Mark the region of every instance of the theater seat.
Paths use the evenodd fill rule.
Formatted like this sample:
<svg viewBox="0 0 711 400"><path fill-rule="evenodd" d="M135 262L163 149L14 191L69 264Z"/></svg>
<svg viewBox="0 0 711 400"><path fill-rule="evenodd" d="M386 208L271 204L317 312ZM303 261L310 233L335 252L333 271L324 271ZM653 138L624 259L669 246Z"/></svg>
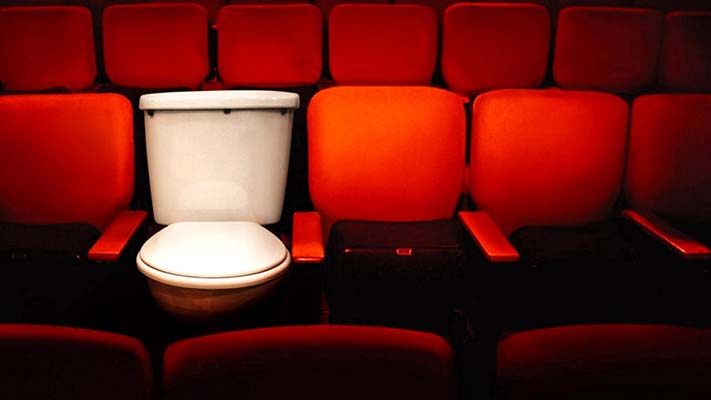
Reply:
<svg viewBox="0 0 711 400"><path fill-rule="evenodd" d="M504 338L498 345L498 358L496 390L496 398L504 400L525 399L687 399L710 398L711 391L711 329L664 325L603 324L568 326L520 332Z"/></svg>
<svg viewBox="0 0 711 400"><path fill-rule="evenodd" d="M329 18L329 65L333 80L340 85L429 85L433 77L437 57L438 29L437 15L432 8L420 5L342 4L334 8Z"/></svg>
<svg viewBox="0 0 711 400"><path fill-rule="evenodd" d="M656 80L657 68L662 32L662 14L656 10L597 7L569 7L559 12L555 49L553 60L553 77L557 86L565 89L594 90L625 94L637 93L653 86Z"/></svg>
<svg viewBox="0 0 711 400"><path fill-rule="evenodd" d="M659 71L659 79L662 89L669 92L679 91L684 92L711 92L711 12L679 12L668 13L665 18L664 34Z"/></svg>
<svg viewBox="0 0 711 400"><path fill-rule="evenodd" d="M331 322L339 323L376 323L412 327L433 327L442 315L463 266L460 229L453 217L460 193L464 163L465 119L461 100L453 93L431 87L334 87L319 92L313 99L308 111L309 190L317 212L295 213L292 258L297 262L320 262L324 259L323 237L330 235L326 269Z"/></svg>
<svg viewBox="0 0 711 400"><path fill-rule="evenodd" d="M27 400L42 399L125 399L148 400L153 397L153 374L148 352L138 340L125 336L106 332L66 327L44 325L0 324L0 396L4 399L23 399Z"/></svg>
<svg viewBox="0 0 711 400"><path fill-rule="evenodd" d="M321 77L322 53L322 22L320 10L313 5L303 4L292 5L226 6L220 14L218 25L218 71L226 87L242 86L246 87L279 88L315 85Z"/></svg>
<svg viewBox="0 0 711 400"><path fill-rule="evenodd" d="M522 327L541 324L631 317L642 318L636 311L651 294L647 292L645 275L638 272L638 255L626 237L627 225L614 215L623 177L629 106L620 98L606 93L552 90L498 90L479 95L473 104L471 155L467 183L472 202L478 211L459 213L483 255L484 269L490 272L489 304L477 311L490 312L503 323Z"/></svg>
<svg viewBox="0 0 711 400"><path fill-rule="evenodd" d="M155 4L112 5L104 10L103 19L103 37L105 66L108 77L112 84L129 87L159 89L183 87L188 88L198 88L209 72L209 61L207 43L207 15L205 9L195 4Z"/></svg>
<svg viewBox="0 0 711 400"><path fill-rule="evenodd" d="M662 279L657 283L665 295L659 307L675 318L711 322L711 313L705 305L711 300L708 289L710 283L711 257L711 163L708 156L711 146L711 95L691 94L659 94L638 97L633 103L625 191L631 209L625 211L627 217L639 224L641 229L659 241L668 251L658 257L654 265L660 267Z"/></svg>
<svg viewBox="0 0 711 400"><path fill-rule="evenodd" d="M65 91L78 91L89 88L93 84L96 77L96 65L91 14L87 8L75 6L47 6L45 7L14 7L0 8L0 75L0 86L6 91L21 92L44 91L50 89L61 89Z"/></svg>
<svg viewBox="0 0 711 400"><path fill-rule="evenodd" d="M457 4L448 8L444 15L442 39L442 73L448 89L471 96L487 90L502 88L536 88L542 83L547 68L550 43L550 15L543 6L523 3L501 4L479 3L481 4Z"/></svg>
<svg viewBox="0 0 711 400"><path fill-rule="evenodd" d="M180 341L169 346L165 352L163 382L167 399L200 399L210 400L240 398L263 399L293 398L326 399L387 399L396 398L419 399L458 399L458 390L452 350L444 340L432 334L396 329L371 327L322 325L279 327L229 332Z"/></svg>

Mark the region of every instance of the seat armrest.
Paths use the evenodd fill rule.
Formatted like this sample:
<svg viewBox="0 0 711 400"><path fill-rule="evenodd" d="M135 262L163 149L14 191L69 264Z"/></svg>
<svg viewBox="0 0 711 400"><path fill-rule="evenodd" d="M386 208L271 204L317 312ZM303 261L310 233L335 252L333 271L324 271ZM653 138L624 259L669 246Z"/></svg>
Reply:
<svg viewBox="0 0 711 400"><path fill-rule="evenodd" d="M621 212L622 217L636 224L645 232L671 249L680 256L686 259L707 259L711 258L711 249L698 242L697 241L671 226L662 219L650 211L640 211L628 209Z"/></svg>
<svg viewBox="0 0 711 400"><path fill-rule="evenodd" d="M297 263L318 263L322 262L325 256L324 245L322 232L321 215L317 212L295 212L293 217L292 246L292 260Z"/></svg>
<svg viewBox="0 0 711 400"><path fill-rule="evenodd" d="M132 211L124 210L119 213L105 230L89 251L88 258L94 261L107 261L114 262L118 260L126 246L137 230L147 218L147 211Z"/></svg>
<svg viewBox="0 0 711 400"><path fill-rule="evenodd" d="M460 221L464 226L478 247L489 261L497 263L504 262L516 262L520 260L520 255L493 220L488 213L481 211L461 211L458 215Z"/></svg>

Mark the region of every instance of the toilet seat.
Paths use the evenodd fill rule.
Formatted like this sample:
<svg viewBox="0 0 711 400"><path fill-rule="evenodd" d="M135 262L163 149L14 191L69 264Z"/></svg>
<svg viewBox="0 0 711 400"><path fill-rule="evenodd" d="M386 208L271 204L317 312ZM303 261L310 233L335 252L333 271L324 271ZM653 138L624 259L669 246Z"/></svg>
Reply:
<svg viewBox="0 0 711 400"><path fill-rule="evenodd" d="M254 222L237 221L233 222L178 222L168 226L150 238L143 246L137 256L137 264L140 271L153 280L172 286L197 289L234 289L255 286L272 280L282 275L290 264L290 255L283 243L271 232Z"/></svg>

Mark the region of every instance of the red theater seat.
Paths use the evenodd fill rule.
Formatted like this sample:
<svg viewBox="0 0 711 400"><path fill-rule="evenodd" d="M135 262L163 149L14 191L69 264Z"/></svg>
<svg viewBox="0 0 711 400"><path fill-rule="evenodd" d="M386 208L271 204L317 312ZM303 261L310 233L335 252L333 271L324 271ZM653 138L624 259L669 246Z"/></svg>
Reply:
<svg viewBox="0 0 711 400"><path fill-rule="evenodd" d="M123 399L149 400L153 397L153 374L148 352L140 342L132 338L112 333L67 327L40 325L0 324L0 397L7 399L71 399Z"/></svg>
<svg viewBox="0 0 711 400"><path fill-rule="evenodd" d="M86 223L104 233L89 252L89 258L100 260L116 260L135 230L145 218L145 211L126 211L133 192L134 165L131 109L129 101L119 96L108 94L75 94L71 95L30 95L0 96L0 120L4 122L0 134L0 146L2 150L0 174L0 220L8 223L36 225L41 224Z"/></svg>
<svg viewBox="0 0 711 400"><path fill-rule="evenodd" d="M85 89L92 85L96 77L96 66L92 28L92 19L89 10L83 7L67 6L50 6L46 7L9 7L0 9L0 76L0 84L5 91L37 91L58 88L74 91Z"/></svg>
<svg viewBox="0 0 711 400"><path fill-rule="evenodd" d="M470 167L467 183L471 199L479 211L461 213L463 220L472 219L469 230L491 264L487 267L494 273L490 305L507 323L526 324L538 320L576 320L616 314L648 294L634 292L630 287L643 289L642 279L636 271L636 254L628 245L621 222L611 219L622 183L629 107L621 98L605 93L550 90L498 90L479 95L473 104ZM504 253L488 253L489 235L495 239L493 249ZM519 262L507 266L498 261Z"/></svg>
<svg viewBox="0 0 711 400"><path fill-rule="evenodd" d="M240 398L263 399L296 398L323 399L391 399L396 398L419 399L456 399L458 394L452 350L444 340L432 334L397 329L332 325L328 326L294 326L229 332L185 340L169 346L165 353L163 381L167 399L200 399L210 400Z"/></svg>
<svg viewBox="0 0 711 400"><path fill-rule="evenodd" d="M442 71L446 84L451 90L469 95L474 95L482 91L500 88L534 88L540 85L546 73L550 43L550 17L548 12L543 6L523 3L518 4L480 3L478 4L459 4L449 7L444 14L442 48Z"/></svg>
<svg viewBox="0 0 711 400"><path fill-rule="evenodd" d="M641 399L645 398L664 399L698 399L711 397L711 329L660 325L609 324L605 325L582 325L533 330L514 334L502 340L498 347L496 398L504 400L527 399Z"/></svg>
<svg viewBox="0 0 711 400"><path fill-rule="evenodd" d="M109 79L115 85L150 89L185 87L196 88L204 81L209 71L207 14L204 8L196 4L157 4L114 5L106 8L103 15L103 36L105 68Z"/></svg>
<svg viewBox="0 0 711 400"><path fill-rule="evenodd" d="M329 18L329 62L331 75L337 84L404 85L429 85L432 79L437 56L438 28L437 16L432 8L420 5L343 4L334 8Z"/></svg>
<svg viewBox="0 0 711 400"><path fill-rule="evenodd" d="M635 93L650 87L656 81L657 67L662 31L662 14L655 10L596 7L570 7L559 12L553 68L553 76L557 85L566 89L584 89L605 91L617 93Z"/></svg>
<svg viewBox="0 0 711 400"><path fill-rule="evenodd" d="M659 79L661 87L667 91L700 92L711 92L711 12L673 12L666 15L664 29L664 34L659 71Z"/></svg>
<svg viewBox="0 0 711 400"><path fill-rule="evenodd" d="M439 306L448 301L456 281L461 253L460 229L453 217L461 189L465 148L465 117L460 98L451 92L429 87L336 87L317 92L308 109L309 190L317 213L295 213L292 258L297 262L320 262L324 257L322 232L331 236L329 243L328 288L331 322L383 323L432 329L443 316Z"/></svg>
<svg viewBox="0 0 711 400"><path fill-rule="evenodd" d="M688 315L692 318L711 318L707 305L711 300L709 292L711 265L711 209L711 165L708 155L711 150L711 95L659 95L640 96L633 104L625 192L632 209L626 211L627 217L638 223L646 232L669 248L668 257L659 257L655 265L662 266L663 278L659 284L668 295L667 304L677 316Z"/></svg>
<svg viewBox="0 0 711 400"><path fill-rule="evenodd" d="M320 79L322 62L322 18L319 8L309 4L286 5L228 6L221 11L218 22L218 71L226 87L242 86L247 87L280 88L313 85Z"/></svg>

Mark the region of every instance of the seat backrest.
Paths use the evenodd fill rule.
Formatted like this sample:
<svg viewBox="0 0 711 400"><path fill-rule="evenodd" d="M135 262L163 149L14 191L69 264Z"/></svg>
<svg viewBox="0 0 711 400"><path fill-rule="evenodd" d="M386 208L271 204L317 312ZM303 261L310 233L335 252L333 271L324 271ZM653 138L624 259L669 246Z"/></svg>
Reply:
<svg viewBox="0 0 711 400"><path fill-rule="evenodd" d="M651 86L656 82L658 60L662 31L662 15L659 11L648 9L593 7L570 7L559 11L553 67L553 77L558 86L568 89L598 90L616 93L635 93Z"/></svg>
<svg viewBox="0 0 711 400"><path fill-rule="evenodd" d="M115 94L69 94L65 95L14 95L0 96L0 166L0 221L33 224L87 222L103 230L118 212L127 208L133 192L134 174L132 111L128 100Z"/></svg>
<svg viewBox="0 0 711 400"><path fill-rule="evenodd" d="M550 16L544 6L525 3L464 3L450 6L444 13L442 47L442 73L448 88L461 93L472 95L482 91L501 88L535 88L541 84L546 73L550 43Z"/></svg>
<svg viewBox="0 0 711 400"><path fill-rule="evenodd" d="M242 86L249 87L281 88L314 85L321 78L323 21L320 10L316 6L309 4L225 6L219 15L218 24L218 71L226 87Z"/></svg>
<svg viewBox="0 0 711 400"><path fill-rule="evenodd" d="M333 8L328 22L329 36L329 64L331 74L336 84L390 85L429 85L433 77L437 57L438 31L438 23L435 11L428 6L407 4L341 4Z"/></svg>
<svg viewBox="0 0 711 400"><path fill-rule="evenodd" d="M0 85L7 91L36 91L54 88L62 88L73 91L87 88L92 85L96 77L96 61L95 57L91 14L87 8L76 6L41 6L36 7L14 7L0 8L0 76Z"/></svg>
<svg viewBox="0 0 711 400"><path fill-rule="evenodd" d="M153 3L140 4L113 5L106 8L103 14L103 29L104 59L107 76L113 84L122 86L157 89L162 88L197 88L207 77L209 70L207 12L200 5L188 3Z"/></svg>
<svg viewBox="0 0 711 400"><path fill-rule="evenodd" d="M471 197L477 208L489 212L506 234L524 226L574 226L597 222L609 216L620 190L623 174L628 117L628 105L620 98L606 93L551 90L512 90L490 91L476 98L472 113L470 167L468 182Z"/></svg>
<svg viewBox="0 0 711 400"><path fill-rule="evenodd" d="M452 218L460 194L465 154L465 117L461 100L453 93L431 87L335 87L317 93L311 101L308 111L308 160L309 189L315 208L322 213L328 224L341 219L392 221L416 221Z"/></svg>
<svg viewBox="0 0 711 400"><path fill-rule="evenodd" d="M658 94L638 97L633 103L631 119L629 149L625 187L626 196L630 203L637 208L652 210L670 217L691 222L711 221L711 137L711 95Z"/></svg>
<svg viewBox="0 0 711 400"><path fill-rule="evenodd" d="M105 332L76 328L42 325L0 324L0 397L6 399L21 398L27 400L52 399L76 399L80 400L99 399L113 400L126 399L147 400L152 398L153 374L148 352L138 340L126 336Z"/></svg>
<svg viewBox="0 0 711 400"><path fill-rule="evenodd" d="M360 400L368 398L439 399L455 399L458 393L451 347L444 340L433 334L390 328L355 326L321 325L267 328L229 332L182 341L169 346L165 353L163 380L167 399L203 399L207 400L233 398L270 399L291 398Z"/></svg>
<svg viewBox="0 0 711 400"><path fill-rule="evenodd" d="M699 92L711 92L711 12L680 12L668 13L665 18L664 33L659 70L659 81L663 90L670 91Z"/></svg>
<svg viewBox="0 0 711 400"><path fill-rule="evenodd" d="M497 380L497 399L513 400L518 399L615 399L698 399L711 398L711 329L658 325L609 324L569 326L534 330L514 334L502 340L498 347Z"/></svg>

